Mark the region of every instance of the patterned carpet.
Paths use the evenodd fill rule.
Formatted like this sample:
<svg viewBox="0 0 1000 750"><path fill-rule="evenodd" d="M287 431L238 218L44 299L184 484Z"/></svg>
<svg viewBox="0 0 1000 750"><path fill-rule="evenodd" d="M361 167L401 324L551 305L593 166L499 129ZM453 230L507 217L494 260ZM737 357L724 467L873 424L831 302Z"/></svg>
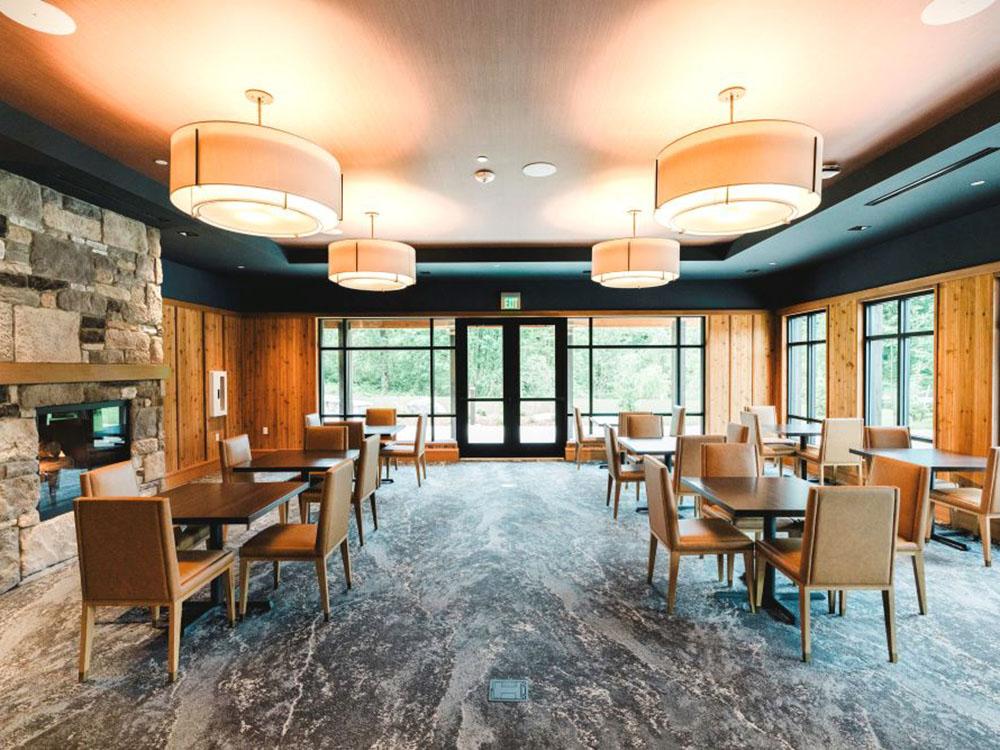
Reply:
<svg viewBox="0 0 1000 750"><path fill-rule="evenodd" d="M647 517L634 513L634 495L627 492L617 524L604 505L605 473L590 465L578 471L563 463L482 463L430 467L430 480L419 490L407 466L379 494L381 527L354 556L355 586L348 594L336 554L331 560L333 618L323 623L312 565L287 565L271 609L228 629L222 612L205 617L184 634L179 681L171 686L165 679L165 632L151 628L140 610L101 610L90 683L77 684L78 571L74 565L0 596L0 747L402 747L716 747L807 748L1000 746L1000 661L996 633L1000 601L1000 569L984 569L977 544L966 554L933 543L926 556L930 615L918 616L909 564L899 564L897 593L900 663L888 664L879 594L853 593L847 618L826 615L825 601L813 604L813 664L800 663L798 630L763 615L750 615L739 601L718 596L714 560L683 559L676 615L664 614L666 555L661 552L654 588L645 584ZM487 702L487 685L492 677L527 677L531 700L516 705ZM260 564L253 577L251 593L263 596L270 586L269 567Z"/></svg>

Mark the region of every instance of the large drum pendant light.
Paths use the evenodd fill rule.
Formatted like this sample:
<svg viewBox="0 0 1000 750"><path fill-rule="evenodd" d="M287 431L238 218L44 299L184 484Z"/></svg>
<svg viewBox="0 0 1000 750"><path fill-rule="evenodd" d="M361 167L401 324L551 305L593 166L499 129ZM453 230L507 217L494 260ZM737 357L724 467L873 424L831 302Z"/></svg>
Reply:
<svg viewBox="0 0 1000 750"><path fill-rule="evenodd" d="M365 291L397 291L414 284L416 280L415 251L413 247L404 243L374 238L374 223L378 212L367 212L371 225L370 238L342 240L330 243L328 247L328 276L331 281L347 288Z"/></svg>
<svg viewBox="0 0 1000 750"><path fill-rule="evenodd" d="M268 92L250 89L246 96L257 104L258 124L224 121L207 121L188 124L176 130L171 137L170 178L170 200L178 209L210 225L239 233L278 238L303 237L333 230L339 222L342 199L341 169L337 160L320 146L288 132L261 126L261 107L274 101Z"/></svg>
<svg viewBox="0 0 1000 750"><path fill-rule="evenodd" d="M788 223L812 211L820 204L823 139L819 132L804 124L782 120L733 121L734 103L746 93L742 87L733 87L720 92L719 99L729 103L730 122L692 133L666 146L659 154L656 164L655 220L674 231L699 235L732 235L762 230Z"/></svg>
<svg viewBox="0 0 1000 750"><path fill-rule="evenodd" d="M679 261L680 246L676 240L657 238L639 238L635 237L637 209L628 211L632 217L632 237L602 242L593 246L591 276L592 280L606 287L634 289L666 285L680 276Z"/></svg>

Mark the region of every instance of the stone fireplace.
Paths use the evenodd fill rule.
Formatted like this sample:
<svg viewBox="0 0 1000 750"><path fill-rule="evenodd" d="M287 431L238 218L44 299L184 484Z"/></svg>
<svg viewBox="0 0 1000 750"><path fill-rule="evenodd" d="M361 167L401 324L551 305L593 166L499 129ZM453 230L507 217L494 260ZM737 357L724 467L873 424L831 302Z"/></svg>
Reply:
<svg viewBox="0 0 1000 750"><path fill-rule="evenodd" d="M141 366L163 363L161 276L159 231L134 220L59 193L24 178L0 170L0 366L34 374L0 382L0 593L76 554L75 531L72 512L42 520L39 512L40 484L38 409L76 404L128 401L129 454L145 493L155 493L165 470L162 380L135 377Z"/></svg>

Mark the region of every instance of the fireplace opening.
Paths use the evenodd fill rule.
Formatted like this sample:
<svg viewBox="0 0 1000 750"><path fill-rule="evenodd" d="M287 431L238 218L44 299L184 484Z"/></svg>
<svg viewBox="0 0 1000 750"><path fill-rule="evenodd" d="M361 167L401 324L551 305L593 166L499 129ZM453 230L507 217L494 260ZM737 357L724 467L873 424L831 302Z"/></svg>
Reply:
<svg viewBox="0 0 1000 750"><path fill-rule="evenodd" d="M124 400L81 404L41 407L36 410L37 427L39 438L38 457L41 482L38 509L41 520L45 520L72 510L72 502L80 493L79 476L91 468L131 459L131 432L129 422L129 402Z"/></svg>

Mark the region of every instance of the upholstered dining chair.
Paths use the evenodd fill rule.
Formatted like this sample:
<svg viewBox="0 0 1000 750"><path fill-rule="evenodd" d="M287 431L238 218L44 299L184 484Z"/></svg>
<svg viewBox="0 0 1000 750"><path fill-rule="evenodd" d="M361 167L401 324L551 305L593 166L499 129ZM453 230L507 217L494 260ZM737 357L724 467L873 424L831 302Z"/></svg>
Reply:
<svg viewBox="0 0 1000 750"><path fill-rule="evenodd" d="M230 626L235 625L235 607L232 571L235 558L232 552L221 550L176 550L169 499L161 497L78 497L74 504L82 598L81 637L79 660L79 679L86 680L90 666L97 606L169 607L167 672L171 681L176 681L179 661L182 603L207 584L219 577L224 577Z"/></svg>
<svg viewBox="0 0 1000 750"><path fill-rule="evenodd" d="M759 473L756 447L750 443L704 443L701 448L701 477L756 477ZM763 521L758 518L746 518L734 519L728 512L712 504L702 502L702 518L718 518L731 524L752 539L756 539L763 531ZM734 577L735 555L727 555L727 585L732 587ZM723 560L721 554L717 560L719 581L723 580Z"/></svg>
<svg viewBox="0 0 1000 750"><path fill-rule="evenodd" d="M252 562L271 561L275 567L274 585L277 589L279 578L277 571L281 562L311 562L315 565L324 617L327 622L330 616L329 591L327 576L327 561L336 546L340 547L347 587L351 588L350 554L347 539L354 469L352 460L345 460L325 471L318 524L298 524L272 525L260 531L243 544L240 551L241 616L245 616L249 592L249 569Z"/></svg>
<svg viewBox="0 0 1000 750"><path fill-rule="evenodd" d="M316 427L307 427L304 431L304 450L311 451L340 451L348 449L348 429L343 426L324 425Z"/></svg>
<svg viewBox="0 0 1000 750"><path fill-rule="evenodd" d="M623 411L618 413L616 436L625 437L633 437L629 434L628 429L630 422L630 418L634 416L653 416L651 412L631 412Z"/></svg>
<svg viewBox="0 0 1000 750"><path fill-rule="evenodd" d="M354 419L350 420L329 421L325 423L325 426L343 427L347 429L347 449L359 450L364 439L364 422L360 420Z"/></svg>
<svg viewBox="0 0 1000 750"><path fill-rule="evenodd" d="M304 421L304 426L307 427L322 426L322 421L319 413L309 413L305 414Z"/></svg>
<svg viewBox="0 0 1000 750"><path fill-rule="evenodd" d="M400 459L412 460L416 471L418 486L421 487L421 479L427 479L426 442L426 426L427 416L422 414L417 416L416 433L413 443L397 442L383 446L381 450L381 461L388 467L389 462L396 462Z"/></svg>
<svg viewBox="0 0 1000 750"><path fill-rule="evenodd" d="M640 491L640 485L644 480L643 471L634 464L622 464L620 449L618 444L616 430L608 424L605 428L604 441L608 473L606 505L610 505L612 493L614 489L614 495L613 518L617 519L622 486L633 482L636 486L636 498L638 502Z"/></svg>
<svg viewBox="0 0 1000 750"><path fill-rule="evenodd" d="M658 438L663 437L663 420L659 415L651 414L631 414L626 417L627 431L627 436L633 438Z"/></svg>
<svg viewBox="0 0 1000 750"><path fill-rule="evenodd" d="M694 478L702 476L702 456L701 445L708 443L725 443L725 435L685 435L677 438L674 461L674 469L672 473L673 491L679 502L686 496L692 497L694 501L695 516L700 518L702 510L701 497L686 488L683 482L683 478Z"/></svg>
<svg viewBox="0 0 1000 750"><path fill-rule="evenodd" d="M603 439L599 436L592 436L587 434L584 429L582 415L579 407L574 407L575 445L575 450L574 459L577 469L580 468L582 452L586 449L593 449L603 446Z"/></svg>
<svg viewBox="0 0 1000 750"><path fill-rule="evenodd" d="M375 491L377 484L379 465L379 437L373 434L362 442L355 470L355 482L352 498L358 530L360 547L364 545L364 535L362 511L362 502L370 498L375 530L378 528L377 513L375 503ZM324 484L299 494L299 510L301 523L309 523L311 506L322 502Z"/></svg>
<svg viewBox="0 0 1000 750"><path fill-rule="evenodd" d="M818 447L812 446L797 451L796 455L810 463L817 464L820 485L825 485L826 468L832 467L835 473L838 468L845 467L857 469L859 485L864 483L864 469L865 463L862 457L851 453L851 448L861 448L863 444L863 420L859 418L826 418L822 423L821 442Z"/></svg>
<svg viewBox="0 0 1000 750"><path fill-rule="evenodd" d="M754 593L753 541L726 521L716 518L680 519L668 471L664 464L655 458L647 457L644 468L644 480L646 485L649 514L650 539L646 582L652 584L656 554L660 543L668 549L670 565L667 594L667 613L671 614L674 610L680 559L685 555L723 554L732 555L742 553L746 572L750 610L756 612Z"/></svg>
<svg viewBox="0 0 1000 750"><path fill-rule="evenodd" d="M908 426L865 426L863 433L864 447L872 449L891 449L910 448L912 443L910 430Z"/></svg>
<svg viewBox="0 0 1000 750"><path fill-rule="evenodd" d="M894 487L832 487L810 487L802 539L784 538L757 541L757 605L761 604L765 567L771 565L798 586L802 651L802 661L811 661L810 616L810 593L815 590L837 591L858 589L879 590L882 595L890 662L897 662L893 573L899 509L899 490Z"/></svg>
<svg viewBox="0 0 1000 750"><path fill-rule="evenodd" d="M761 439L764 444L783 444L796 446L796 442L794 439L782 438L773 431L773 426L778 425L777 410L774 405L750 405L745 407L744 411L751 412L757 415L761 434Z"/></svg>
<svg viewBox="0 0 1000 750"><path fill-rule="evenodd" d="M726 429L725 443L745 443L749 442L749 428L745 425L739 423L729 422Z"/></svg>
<svg viewBox="0 0 1000 750"><path fill-rule="evenodd" d="M232 467L248 462L252 459L252 451L247 433L221 440L219 452L221 474L223 482L240 482L255 483L255 473L234 471ZM289 501L278 506L279 523L287 523ZM228 526L224 526L222 531L224 536L228 533Z"/></svg>
<svg viewBox="0 0 1000 750"><path fill-rule="evenodd" d="M985 567L991 567L991 521L1000 517L1000 447L993 447L989 450L983 485L982 488L965 487L941 489L936 489L931 492L931 503L939 503L950 508L975 515L979 524L979 534L982 546Z"/></svg>
<svg viewBox="0 0 1000 750"><path fill-rule="evenodd" d="M685 427L686 407L679 405L674 405L672 411L669 435L676 437L685 434Z"/></svg>
<svg viewBox="0 0 1000 750"><path fill-rule="evenodd" d="M761 437L760 420L757 414L751 411L740 412L740 418L742 425L748 428L748 441L756 447L760 463L759 471L762 475L769 459L776 464L779 476L784 473L784 459L794 459L797 451L796 446L783 443L765 443Z"/></svg>

